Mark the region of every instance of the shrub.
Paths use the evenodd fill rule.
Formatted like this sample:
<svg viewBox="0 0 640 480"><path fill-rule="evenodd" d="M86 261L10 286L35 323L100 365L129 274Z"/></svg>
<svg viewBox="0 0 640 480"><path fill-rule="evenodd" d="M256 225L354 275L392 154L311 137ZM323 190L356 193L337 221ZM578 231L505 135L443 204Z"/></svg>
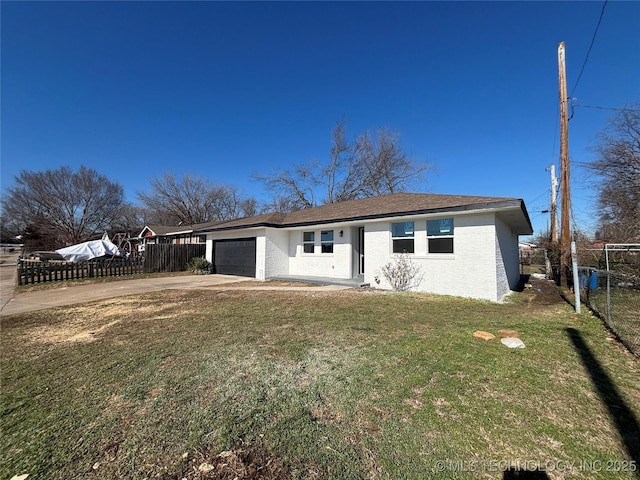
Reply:
<svg viewBox="0 0 640 480"><path fill-rule="evenodd" d="M205 259L206 258L200 257L192 257L187 264L187 270L199 274L206 274L210 273L212 264Z"/></svg>
<svg viewBox="0 0 640 480"><path fill-rule="evenodd" d="M415 265L408 254L404 253L399 255L392 261L382 267L382 271L385 278L390 284L395 291L405 291L410 289L419 285L424 277L419 266Z"/></svg>

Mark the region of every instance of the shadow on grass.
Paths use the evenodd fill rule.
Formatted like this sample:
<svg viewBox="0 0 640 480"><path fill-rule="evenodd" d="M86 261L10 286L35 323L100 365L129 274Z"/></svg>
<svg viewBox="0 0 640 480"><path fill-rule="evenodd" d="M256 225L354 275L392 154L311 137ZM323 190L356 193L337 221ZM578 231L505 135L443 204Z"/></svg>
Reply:
<svg viewBox="0 0 640 480"><path fill-rule="evenodd" d="M529 282L530 278L530 274L521 274L519 280L517 284L513 289L513 291L518 292L523 292L525 288L525 285Z"/></svg>
<svg viewBox="0 0 640 480"><path fill-rule="evenodd" d="M503 476L503 480L549 480L550 478L545 471L537 470L521 470L514 468L510 468L504 471Z"/></svg>
<svg viewBox="0 0 640 480"><path fill-rule="evenodd" d="M608 409L609 415L622 439L625 448L631 460L635 461L636 465L640 465L640 425L634 414L627 405L606 372L583 339L579 331L573 328L566 328L565 330L574 348L580 356L582 362L590 377L593 384L596 388L601 400ZM640 479L640 472L636 471L636 476Z"/></svg>

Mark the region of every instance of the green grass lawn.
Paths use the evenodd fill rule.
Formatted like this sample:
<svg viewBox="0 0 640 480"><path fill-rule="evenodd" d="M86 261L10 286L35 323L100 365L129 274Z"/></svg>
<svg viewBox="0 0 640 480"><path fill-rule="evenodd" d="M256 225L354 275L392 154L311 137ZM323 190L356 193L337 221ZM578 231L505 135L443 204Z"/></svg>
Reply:
<svg viewBox="0 0 640 480"><path fill-rule="evenodd" d="M587 298L588 303L592 308L600 313L601 318L606 319L608 313L610 314L608 324L623 340L629 347L632 351L640 353L640 291L636 289L614 287L610 289L610 296L611 308L607 313L607 290L605 286L601 286L599 289L590 291Z"/></svg>
<svg viewBox="0 0 640 480"><path fill-rule="evenodd" d="M538 274L545 274L546 270L546 269L545 265L521 265L521 273L525 275Z"/></svg>
<svg viewBox="0 0 640 480"><path fill-rule="evenodd" d="M536 288L515 294L504 304L426 295L381 293L364 290L336 292L166 291L2 318L1 479L29 472L29 479L106 478L338 478L505 478L504 468L545 469L548 478L640 478L629 463L638 458L640 405L640 361L611 340L599 321L587 314L575 315L568 304L544 298ZM497 333L500 328L516 329L527 348L511 350L497 340L483 341L471 336L476 329Z"/></svg>

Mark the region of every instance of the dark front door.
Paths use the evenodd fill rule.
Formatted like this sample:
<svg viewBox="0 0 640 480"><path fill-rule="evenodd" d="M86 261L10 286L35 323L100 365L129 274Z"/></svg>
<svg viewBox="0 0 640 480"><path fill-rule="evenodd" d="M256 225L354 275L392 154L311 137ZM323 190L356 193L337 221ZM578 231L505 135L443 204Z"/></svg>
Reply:
<svg viewBox="0 0 640 480"><path fill-rule="evenodd" d="M359 230L359 270L358 274L363 276L365 265L365 256L364 251L365 253L364 236L364 227L360 227Z"/></svg>
<svg viewBox="0 0 640 480"><path fill-rule="evenodd" d="M245 238L239 239L220 240L214 241L213 256L214 269L215 273L253 277L255 277L256 271L256 238Z"/></svg>

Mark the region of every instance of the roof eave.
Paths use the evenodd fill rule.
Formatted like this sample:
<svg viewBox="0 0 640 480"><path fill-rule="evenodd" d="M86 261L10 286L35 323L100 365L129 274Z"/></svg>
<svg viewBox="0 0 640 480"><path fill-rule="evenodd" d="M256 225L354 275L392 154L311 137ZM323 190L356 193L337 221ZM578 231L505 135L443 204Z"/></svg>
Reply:
<svg viewBox="0 0 640 480"><path fill-rule="evenodd" d="M270 222L258 222L250 224L231 226L223 226L215 228L205 228L192 231L195 234L204 234L212 232L218 232L236 230L242 230L254 228L263 228L267 227L276 228L283 228L282 225Z"/></svg>
<svg viewBox="0 0 640 480"><path fill-rule="evenodd" d="M277 228L295 227L325 224L341 223L399 217L409 216L430 215L441 213L458 212L483 211L490 211L503 208L520 206L522 201L517 199L494 202L489 202L483 203L424 209L372 214L339 218L321 221L314 221L290 223L286 223L282 225L278 225Z"/></svg>
<svg viewBox="0 0 640 480"><path fill-rule="evenodd" d="M181 235L185 234L189 234L194 232L193 229L189 229L189 230L176 231L168 232L165 234L163 235L168 236Z"/></svg>
<svg viewBox="0 0 640 480"><path fill-rule="evenodd" d="M408 216L431 215L442 213L455 213L479 211L494 211L520 209L526 222L520 225L521 230L525 230L527 225L529 230L532 230L530 220L523 202L521 199L506 199L506 200L454 206L393 212L341 217L332 219L317 220L302 222L281 223L269 222L258 222L244 225L228 226L221 226L217 228L209 228L198 230L194 230L194 233L202 233L249 229L254 228L277 228L277 229L302 227L316 225L323 225L339 223L363 221ZM532 233L518 233L522 235L527 235Z"/></svg>

